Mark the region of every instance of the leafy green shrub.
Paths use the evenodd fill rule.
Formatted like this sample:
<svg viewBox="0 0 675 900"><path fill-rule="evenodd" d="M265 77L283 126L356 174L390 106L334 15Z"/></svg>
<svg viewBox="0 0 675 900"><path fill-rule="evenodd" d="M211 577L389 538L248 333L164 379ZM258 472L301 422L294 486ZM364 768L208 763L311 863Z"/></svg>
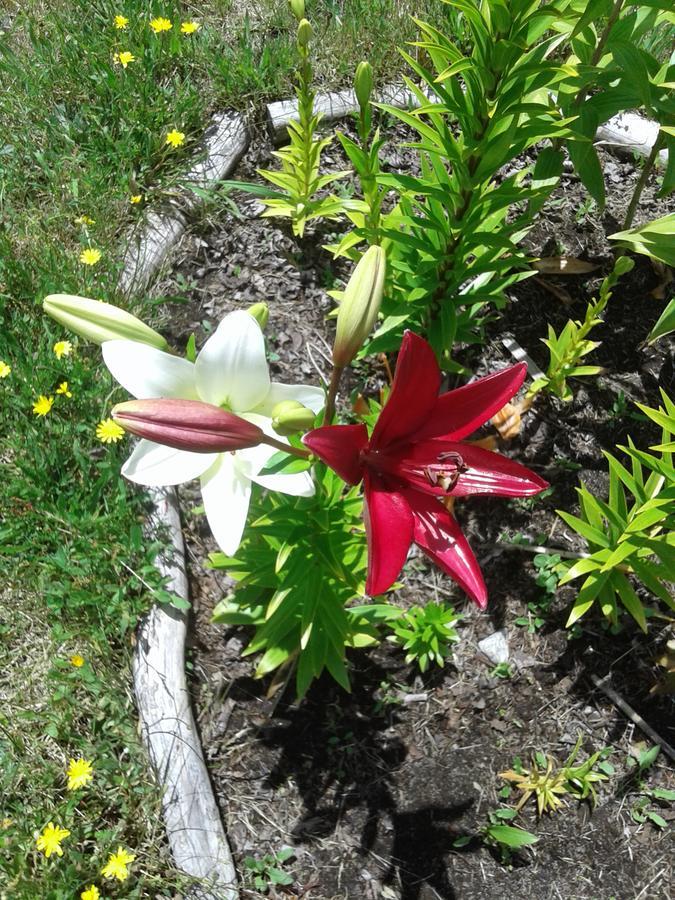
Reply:
<svg viewBox="0 0 675 900"><path fill-rule="evenodd" d="M578 491L581 516L576 516L558 509L558 515L587 542L589 551L587 555L570 565L560 583L565 584L586 575L566 625L574 625L597 601L604 616L616 626L621 608L625 609L645 632L647 627L645 605L631 583L633 578L674 611L675 605L669 586L675 579L675 472L672 461L672 429L675 422L675 404L662 392L664 407L657 410L645 407L640 408L662 426L662 443L653 447L651 453L638 450L629 438L629 447L620 447L630 458L630 470L612 454L604 452L609 468L609 495L606 502L595 496L582 484Z"/></svg>
<svg viewBox="0 0 675 900"><path fill-rule="evenodd" d="M401 647L406 653L406 663L416 662L421 671L425 672L430 664L435 662L439 666L443 666L446 660L451 654L451 645L460 639L455 627L461 618L455 611L453 607L442 602L438 603L431 601L423 607L415 606L408 609L398 618L393 619L388 626L392 632L389 640Z"/></svg>

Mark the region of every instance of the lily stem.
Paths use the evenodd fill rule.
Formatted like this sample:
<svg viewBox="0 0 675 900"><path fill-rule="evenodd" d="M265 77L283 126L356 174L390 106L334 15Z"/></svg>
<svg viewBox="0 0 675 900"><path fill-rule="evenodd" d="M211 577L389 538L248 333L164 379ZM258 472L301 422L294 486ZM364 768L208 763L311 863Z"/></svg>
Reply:
<svg viewBox="0 0 675 900"><path fill-rule="evenodd" d="M645 162L639 179L636 185L627 210L623 225L623 230L627 230L631 227L638 203L645 186L653 168L658 154L665 143L663 132L660 132L652 147L650 153Z"/></svg>
<svg viewBox="0 0 675 900"><path fill-rule="evenodd" d="M302 448L298 448L288 444L286 444L268 435L265 435L263 442L285 453L296 456L302 459L308 459L312 456L311 452Z"/></svg>
<svg viewBox="0 0 675 900"><path fill-rule="evenodd" d="M327 395L323 421L323 425L330 424L335 413L335 403L339 384L345 367L334 366L331 375Z"/></svg>

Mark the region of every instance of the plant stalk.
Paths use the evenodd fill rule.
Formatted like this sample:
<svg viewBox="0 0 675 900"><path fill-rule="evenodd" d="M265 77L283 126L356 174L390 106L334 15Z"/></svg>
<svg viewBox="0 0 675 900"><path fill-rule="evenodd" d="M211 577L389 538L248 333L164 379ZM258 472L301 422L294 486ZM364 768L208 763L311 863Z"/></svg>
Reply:
<svg viewBox="0 0 675 900"><path fill-rule="evenodd" d="M323 425L330 424L335 413L335 403L339 385L344 369L343 367L334 366L332 371L328 388L327 396L323 420Z"/></svg>
<svg viewBox="0 0 675 900"><path fill-rule="evenodd" d="M626 214L623 224L623 230L627 230L631 227L637 206L642 193L653 168L658 154L665 142L664 134L660 131L649 154L644 164L642 172L633 192Z"/></svg>
<svg viewBox="0 0 675 900"><path fill-rule="evenodd" d="M300 448L295 447L289 444L286 444L268 435L265 435L263 442L283 452L297 457L303 459L310 459L312 455L310 451Z"/></svg>

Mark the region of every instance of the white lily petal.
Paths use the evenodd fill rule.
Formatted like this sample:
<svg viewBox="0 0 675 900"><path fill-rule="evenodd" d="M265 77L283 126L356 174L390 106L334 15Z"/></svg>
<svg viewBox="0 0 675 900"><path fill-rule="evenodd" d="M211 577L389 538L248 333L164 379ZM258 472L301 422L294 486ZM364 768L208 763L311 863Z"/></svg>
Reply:
<svg viewBox="0 0 675 900"><path fill-rule="evenodd" d="M315 485L308 470L300 473L286 474L254 475L253 480L258 484L270 490L276 491L294 496L312 497L315 493Z"/></svg>
<svg viewBox="0 0 675 900"><path fill-rule="evenodd" d="M246 311L235 311L224 317L214 334L208 340L200 352L195 363L197 389L202 400L217 405L227 404L233 412L246 412L261 402L269 391L270 381L263 334L256 320Z"/></svg>
<svg viewBox="0 0 675 900"><path fill-rule="evenodd" d="M261 444L254 447L241 450L236 452L235 457L235 464L239 472L242 476L250 479L257 475L266 464L270 458L278 452L277 449L266 444Z"/></svg>
<svg viewBox="0 0 675 900"><path fill-rule="evenodd" d="M140 399L148 399L164 397L182 399L199 399L196 386L194 364L184 359L174 356L142 343L123 340L113 340L102 343L102 352L104 360L113 377L133 396Z"/></svg>
<svg viewBox="0 0 675 900"><path fill-rule="evenodd" d="M230 556L235 554L239 546L246 522L251 492L251 483L249 479L241 475L237 468L232 454L221 454L217 461L201 478L201 491L208 522L214 537L223 552Z"/></svg>
<svg viewBox="0 0 675 900"><path fill-rule="evenodd" d="M121 472L128 480L148 486L165 486L179 484L199 477L210 468L217 459L219 454L198 453L174 449L145 439L141 439L123 466Z"/></svg>
<svg viewBox="0 0 675 900"><path fill-rule="evenodd" d="M323 408L325 401L325 393L322 388L308 385L294 385L272 382L269 392L262 402L255 408L254 412L270 417L274 408L281 401L294 400L301 403L310 409L316 414Z"/></svg>

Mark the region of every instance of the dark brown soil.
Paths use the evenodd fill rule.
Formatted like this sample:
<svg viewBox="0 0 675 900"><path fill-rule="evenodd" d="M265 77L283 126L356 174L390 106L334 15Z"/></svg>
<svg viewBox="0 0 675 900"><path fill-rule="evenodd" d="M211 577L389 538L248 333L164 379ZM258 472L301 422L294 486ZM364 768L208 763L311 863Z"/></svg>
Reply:
<svg viewBox="0 0 675 900"><path fill-rule="evenodd" d="M596 339L603 341L593 358L607 373L576 384L573 402L542 401L526 418L522 435L504 450L544 475L554 490L538 502L479 500L462 504L456 512L482 564L491 597L485 614L466 604L460 590L418 556L408 562L402 603L450 599L466 612L453 664L422 677L391 647L351 655L352 694L323 677L301 703L294 703L290 691L266 699L267 684L252 680L252 664L240 656L247 634L209 623L211 609L229 587L224 573L204 571L203 563L213 545L202 517L186 516L195 621L193 645L194 694L208 762L244 886L243 896L257 897L242 861L293 846L296 854L284 867L294 877L293 887L269 895L331 900L512 900L623 900L671 897L673 844L669 832L630 818L639 793L626 761L650 743L592 682L592 676L603 678L670 744L675 744L673 697L649 694L659 674L653 660L671 633L656 618L645 637L627 622L615 636L591 616L575 638L563 628L574 588L560 589L542 627L532 633L514 623L542 594L529 553L503 545L520 533L559 548L579 549L554 509L575 509L578 478L601 493L606 482L603 452L631 435L638 443L656 436L648 422L635 417L632 401L657 403L659 386L674 393L673 343L665 340L651 350L638 348L663 306L649 294L660 280L646 259L637 259L634 271L618 286ZM330 235L313 231L299 244L281 222L260 218L257 201L241 196L236 216L229 207L215 214L184 241L179 260L158 288L175 340L180 346L194 330L199 342L226 311L264 299L270 305L269 344L275 375L314 382L327 374L332 325L324 319L332 304L326 292L346 271L321 248ZM559 330L568 317L582 318L586 303L612 262L607 235L617 230L636 175L633 163L605 158L610 198L603 218L584 208L585 192L569 173L527 241L534 255L565 253L598 262L598 275L525 281L509 292L510 305L489 327L485 347L466 349L461 360L479 375L510 362L501 339L510 334L543 369L547 321ZM584 756L609 745L616 773L600 787L597 808L571 800L562 811L538 821L529 803L516 823L538 834L539 843L505 862L476 837L491 811L504 804L499 773L539 749L563 762L581 733ZM498 678L476 643L502 627L509 638L512 677ZM673 773L663 753L645 777L649 787L675 787ZM371 393L385 373L365 366L351 374L351 386ZM642 221L664 213L651 184L639 212ZM268 149L261 145L236 176L251 179L256 165L267 164ZM200 501L192 487L182 489L187 512ZM391 154L391 165L410 166L410 158ZM675 812L665 806L658 812L670 822Z"/></svg>

